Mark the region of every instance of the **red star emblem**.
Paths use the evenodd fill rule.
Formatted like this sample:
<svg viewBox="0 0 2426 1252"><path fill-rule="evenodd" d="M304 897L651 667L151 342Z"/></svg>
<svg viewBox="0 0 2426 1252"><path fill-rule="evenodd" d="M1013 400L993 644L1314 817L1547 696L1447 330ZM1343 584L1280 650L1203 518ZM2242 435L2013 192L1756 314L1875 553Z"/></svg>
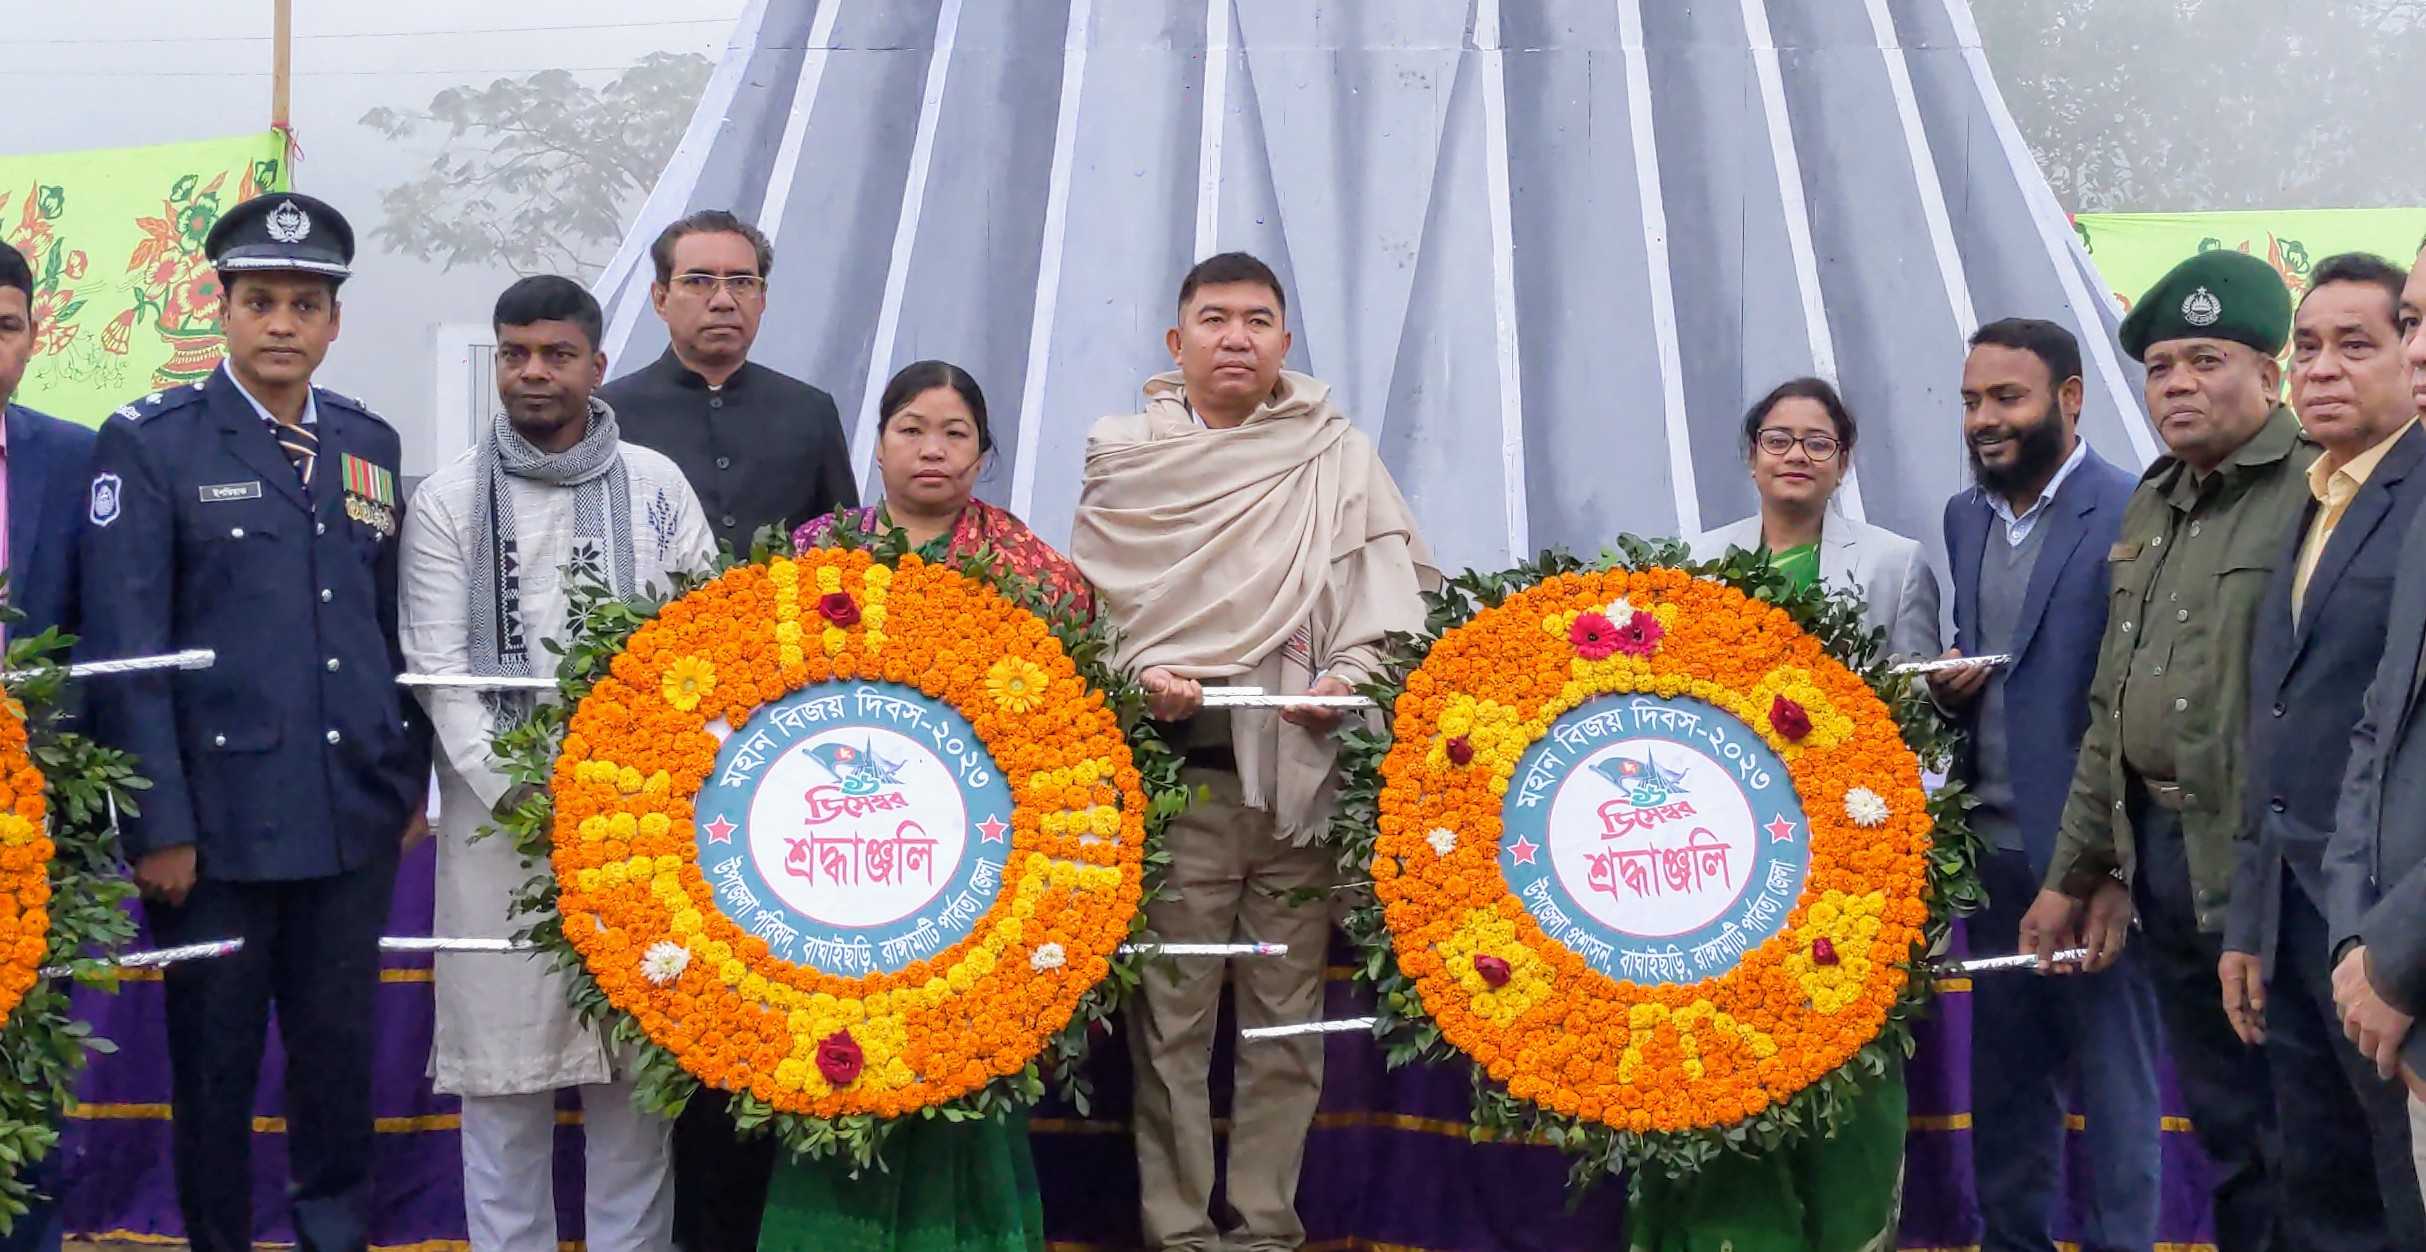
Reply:
<svg viewBox="0 0 2426 1252"><path fill-rule="evenodd" d="M977 824L975 828L981 836L981 840L986 843L1002 843L1008 826L990 814L985 821Z"/></svg>
<svg viewBox="0 0 2426 1252"><path fill-rule="evenodd" d="M1538 845L1533 843L1528 837L1520 836L1519 840L1509 846L1508 850L1516 864L1529 865L1534 864L1535 854L1540 850Z"/></svg>
<svg viewBox="0 0 2426 1252"><path fill-rule="evenodd" d="M737 828L734 824L720 816L704 828L709 837L711 843L723 844L730 843L732 834Z"/></svg>
<svg viewBox="0 0 2426 1252"><path fill-rule="evenodd" d="M1787 820L1781 815L1775 817L1764 826L1774 843L1792 843L1796 827L1795 823Z"/></svg>

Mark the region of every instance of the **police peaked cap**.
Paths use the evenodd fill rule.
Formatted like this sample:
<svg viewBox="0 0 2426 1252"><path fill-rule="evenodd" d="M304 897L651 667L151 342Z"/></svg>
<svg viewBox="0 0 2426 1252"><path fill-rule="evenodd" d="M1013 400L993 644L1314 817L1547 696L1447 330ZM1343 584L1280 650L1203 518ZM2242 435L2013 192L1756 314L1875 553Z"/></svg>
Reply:
<svg viewBox="0 0 2426 1252"><path fill-rule="evenodd" d="M320 200L300 193L280 192L260 195L236 205L221 216L206 238L205 253L217 269L229 275L264 272L301 272L321 275L340 282L349 276L356 242L351 226L337 210Z"/></svg>

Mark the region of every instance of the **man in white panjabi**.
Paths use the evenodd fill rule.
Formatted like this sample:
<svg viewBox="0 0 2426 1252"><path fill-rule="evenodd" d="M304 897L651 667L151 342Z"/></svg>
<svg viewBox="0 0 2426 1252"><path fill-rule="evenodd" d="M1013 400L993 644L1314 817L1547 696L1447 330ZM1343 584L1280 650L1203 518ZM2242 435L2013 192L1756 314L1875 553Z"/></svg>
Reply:
<svg viewBox="0 0 2426 1252"><path fill-rule="evenodd" d="M1205 684L1256 685L1273 692L1344 696L1379 672L1386 633L1418 631L1426 619L1421 593L1439 579L1406 505L1372 445L1331 401L1325 383L1281 368L1289 347L1284 297L1270 268L1241 252L1199 262L1179 289L1179 323L1165 338L1178 369L1149 380L1144 413L1103 419L1091 432L1071 552L1117 635L1120 665L1139 671L1153 717L1170 723L1186 757L1183 778L1201 799L1170 826L1168 894L1148 907L1149 926L1169 941L1286 943L1286 957L1241 959L1229 968L1241 1026L1293 1024L1319 1016L1330 907L1319 898L1334 879L1333 851L1316 843L1331 817L1338 710L1201 711ZM1319 1036L1239 1047L1226 1194L1242 1225L1224 1240L1208 1211L1215 1157L1207 1072L1224 963L1193 959L1150 971L1128 1024L1136 1066L1135 1128L1146 1244L1170 1252L1277 1252L1303 1244L1295 1192L1322 1079Z"/></svg>
<svg viewBox="0 0 2426 1252"><path fill-rule="evenodd" d="M410 665L416 672L501 677L549 676L555 665L543 642L563 637L575 571L628 595L710 566L714 544L698 503L678 468L660 454L618 441L614 412L591 395L605 373L599 304L572 280L542 275L517 282L497 302L495 368L503 409L479 444L429 478L416 493L403 535L400 633ZM437 957L431 1073L439 1092L460 1096L467 1225L473 1252L555 1252L559 1245L552 1183L557 1091L577 1086L584 1112L586 1245L595 1252L662 1252L672 1246L671 1122L635 1109L628 1064L569 1007L564 976L533 957L445 953ZM489 747L499 730L530 711L529 694L440 688L421 691L437 734L441 795L434 926L440 935L509 938L522 923L508 915L513 892L538 871L503 835L477 836L523 797L500 771Z"/></svg>

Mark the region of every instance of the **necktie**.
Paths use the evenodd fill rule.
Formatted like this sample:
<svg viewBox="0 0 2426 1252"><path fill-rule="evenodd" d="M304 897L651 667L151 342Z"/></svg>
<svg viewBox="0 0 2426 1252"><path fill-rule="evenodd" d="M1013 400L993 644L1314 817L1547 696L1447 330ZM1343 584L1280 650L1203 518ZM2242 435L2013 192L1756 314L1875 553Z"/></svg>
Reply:
<svg viewBox="0 0 2426 1252"><path fill-rule="evenodd" d="M310 427L299 422L294 424L278 423L276 439L297 472L300 482L308 489L311 483L313 468L317 453L317 436Z"/></svg>

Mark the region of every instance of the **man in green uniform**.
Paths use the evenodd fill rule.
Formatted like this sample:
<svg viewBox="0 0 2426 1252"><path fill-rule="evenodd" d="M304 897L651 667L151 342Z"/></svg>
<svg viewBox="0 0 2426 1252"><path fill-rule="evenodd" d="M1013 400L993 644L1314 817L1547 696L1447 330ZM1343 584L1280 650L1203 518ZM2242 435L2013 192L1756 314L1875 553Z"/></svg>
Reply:
<svg viewBox="0 0 2426 1252"><path fill-rule="evenodd" d="M2044 890L2023 919L2017 946L2038 953L2047 972L2057 949L2086 946L2090 971L2106 968L2119 954L2136 904L2176 1072L2201 1145L2214 1165L2216 1242L2219 1252L2250 1252L2270 1246L2279 1206L2275 1117L2263 1053L2241 1042L2225 1014L2218 973L2239 822L2252 631L2261 599L2308 500L2306 470L2317 454L2280 398L2280 363L2293 312L2288 292L2271 266L2246 254L2218 249L2183 262L2150 289L2121 325L2121 345L2147 367L2144 399L2169 453L2150 466L2126 507L2120 537L2108 554L2113 596L2090 701L2091 716Z"/></svg>

